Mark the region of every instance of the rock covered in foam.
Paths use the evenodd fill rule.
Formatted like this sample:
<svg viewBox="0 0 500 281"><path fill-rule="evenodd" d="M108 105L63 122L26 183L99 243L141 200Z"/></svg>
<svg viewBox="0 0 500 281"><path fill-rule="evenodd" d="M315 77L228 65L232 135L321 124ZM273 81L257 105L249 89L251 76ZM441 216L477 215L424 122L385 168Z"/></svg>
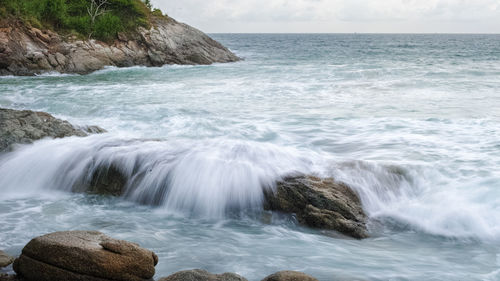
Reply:
<svg viewBox="0 0 500 281"><path fill-rule="evenodd" d="M8 149L11 144L18 143L27 143L47 137L60 138L71 136L86 136L92 133L102 133L106 130L96 126L92 126L79 128L75 127L66 121L58 119L47 113L43 112L38 112L27 110L16 110L0 108L0 152Z"/></svg>
<svg viewBox="0 0 500 281"><path fill-rule="evenodd" d="M248 280L238 275L233 273L213 274L204 270L196 269L190 270L182 271L175 273L167 277L162 278L157 281L246 281Z"/></svg>
<svg viewBox="0 0 500 281"><path fill-rule="evenodd" d="M57 232L38 237L30 241L24 248L21 255L14 263L14 269L19 276L28 281L41 281L74 280L88 281L107 280L150 280L154 275L158 257L152 252L142 248L138 244L111 238L99 232L91 231L68 231L66 232Z"/></svg>
<svg viewBox="0 0 500 281"><path fill-rule="evenodd" d="M295 213L299 222L308 226L317 228L334 230L348 236L360 239L368 237L366 225L366 215L362 208L361 202L357 194L349 187L343 183L337 182L332 179L321 179L316 177L303 175L299 176L287 177L277 183L277 187L275 191L265 190L265 208L269 210L280 211L290 213Z"/></svg>
<svg viewBox="0 0 500 281"><path fill-rule="evenodd" d="M293 271L282 271L275 273L266 277L261 281L318 281L317 279L311 276L305 274L301 272Z"/></svg>

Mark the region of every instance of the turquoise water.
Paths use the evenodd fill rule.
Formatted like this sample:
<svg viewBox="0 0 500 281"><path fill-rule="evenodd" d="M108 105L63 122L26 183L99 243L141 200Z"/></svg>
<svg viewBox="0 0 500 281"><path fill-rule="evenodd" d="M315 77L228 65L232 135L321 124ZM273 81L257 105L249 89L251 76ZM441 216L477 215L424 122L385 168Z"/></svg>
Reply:
<svg viewBox="0 0 500 281"><path fill-rule="evenodd" d="M0 248L16 256L33 236L57 230L80 229L100 230L115 237L134 241L155 251L160 257L156 278L184 269L201 268L214 272L236 272L254 281L276 271L287 269L303 271L325 281L357 277L363 280L500 280L500 274L500 80L500 35L222 35L213 36L246 60L237 63L206 66L167 66L159 68L109 68L86 76L51 74L34 77L0 77L0 107L45 111L78 125L95 124L107 129L108 134L81 139L43 140L0 156ZM334 177L351 185L361 196L365 210L369 214L371 238L362 241L343 239L333 234L298 226L293 217L261 212L262 188L271 188L275 180L291 172L302 172ZM68 193L71 183L88 173L88 167L96 163L118 166L132 177L139 170L149 175L131 187L125 198L108 198Z"/></svg>

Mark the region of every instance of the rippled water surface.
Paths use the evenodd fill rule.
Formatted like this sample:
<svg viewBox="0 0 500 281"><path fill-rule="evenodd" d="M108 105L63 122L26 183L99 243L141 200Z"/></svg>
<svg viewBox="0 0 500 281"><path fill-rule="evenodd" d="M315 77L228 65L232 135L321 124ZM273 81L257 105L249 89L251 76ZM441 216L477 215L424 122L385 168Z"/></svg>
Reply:
<svg viewBox="0 0 500 281"><path fill-rule="evenodd" d="M500 35L221 35L215 37L246 60L237 63L206 66L167 66L159 68L109 68L86 76L51 74L34 77L0 77L0 107L45 111L78 125L100 125L110 133L90 137L40 141L0 156L0 248L15 256L32 237L53 231L75 229L99 230L118 238L134 241L156 252L160 258L156 278L184 269L201 268L214 272L235 272L255 281L275 271L286 269L303 271L325 281L358 278L365 280L500 280ZM351 185L360 195L370 219L371 238L360 241L340 238L336 234L300 227L291 216L261 212L262 188L271 188L276 179L293 172L332 176ZM69 189L76 179L84 177L95 163L114 165L124 171L141 171L148 175L123 198L111 198L69 193Z"/></svg>

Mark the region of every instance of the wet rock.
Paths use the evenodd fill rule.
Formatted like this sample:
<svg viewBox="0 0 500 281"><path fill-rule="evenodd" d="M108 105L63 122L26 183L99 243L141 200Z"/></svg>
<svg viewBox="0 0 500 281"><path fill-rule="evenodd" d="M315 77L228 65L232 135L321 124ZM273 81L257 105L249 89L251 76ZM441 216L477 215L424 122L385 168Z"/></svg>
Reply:
<svg viewBox="0 0 500 281"><path fill-rule="evenodd" d="M240 60L237 56L219 43L195 28L166 17L151 17L151 29L139 28L134 32L120 33L115 41L110 43L101 42L96 40L80 40L69 37L65 38L48 30L40 30L26 25L19 21L0 20L0 75L33 75L45 72L56 71L64 73L75 73L84 74L101 69L106 66L115 66L120 67L137 65L150 66L159 66L167 64L206 64L232 62Z"/></svg>
<svg viewBox="0 0 500 281"><path fill-rule="evenodd" d="M94 173L91 181L89 186L85 187L84 191L89 193L96 194L106 195L119 196L123 195L127 181L127 179L120 170L112 166L108 167L100 166Z"/></svg>
<svg viewBox="0 0 500 281"><path fill-rule="evenodd" d="M167 277L162 278L157 281L246 281L248 280L236 274L232 273L212 274L204 270L196 269L194 270L188 270L175 273Z"/></svg>
<svg viewBox="0 0 500 281"><path fill-rule="evenodd" d="M94 126L79 128L75 127L66 121L58 119L47 113L43 112L36 112L28 110L16 110L0 108L0 152L8 149L11 144L18 143L30 143L45 137L60 138L72 136L86 136L92 133L101 133L106 131L104 129Z"/></svg>
<svg viewBox="0 0 500 281"><path fill-rule="evenodd" d="M312 277L301 272L293 271L282 271L273 274L263 279L262 281L318 281L316 278Z"/></svg>
<svg viewBox="0 0 500 281"><path fill-rule="evenodd" d="M4 252L0 250L0 268L6 267L14 262L14 258L10 256Z"/></svg>
<svg viewBox="0 0 500 281"><path fill-rule="evenodd" d="M0 281L13 281L17 280L22 281L15 276L16 275L12 275L4 274L0 273Z"/></svg>
<svg viewBox="0 0 500 281"><path fill-rule="evenodd" d="M41 281L74 280L88 281L109 280L125 280L129 281L150 280L154 275L158 257L152 252L142 248L137 244L111 238L99 232L91 231L69 231L65 232L57 232L38 237L30 241L23 250L21 255L14 263L14 270L25 281Z"/></svg>
<svg viewBox="0 0 500 281"><path fill-rule="evenodd" d="M323 229L334 230L351 237L359 239L368 237L366 225L366 216L362 208L361 202L358 196L353 190L343 183L337 182L332 179L321 179L316 177L303 175L288 177L277 183L276 191L265 191L265 209L290 213L295 213L299 222L311 227Z"/></svg>

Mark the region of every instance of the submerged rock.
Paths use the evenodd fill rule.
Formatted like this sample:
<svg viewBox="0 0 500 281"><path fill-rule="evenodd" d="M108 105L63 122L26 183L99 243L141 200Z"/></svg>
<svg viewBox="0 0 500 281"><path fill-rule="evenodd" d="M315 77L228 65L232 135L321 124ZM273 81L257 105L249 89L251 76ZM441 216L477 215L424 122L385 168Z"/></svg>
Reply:
<svg viewBox="0 0 500 281"><path fill-rule="evenodd" d="M14 263L14 271L26 281L89 280L127 280L131 281L150 280L154 275L158 257L152 252L142 248L137 244L111 238L99 232L91 231L68 231L66 232L57 232L38 237L30 241L24 248L21 255Z"/></svg>
<svg viewBox="0 0 500 281"><path fill-rule="evenodd" d="M0 273L0 281L10 281L21 280L19 279L14 275L11 275L5 274Z"/></svg>
<svg viewBox="0 0 500 281"><path fill-rule="evenodd" d="M66 38L56 33L31 27L19 22L0 21L0 75L32 75L45 72L55 71L63 73L75 73L84 74L101 69L106 66L113 66L124 67L137 65L148 66L160 66L166 64L205 64L231 62L238 61L239 58L219 43L200 31L194 28L167 17L151 17L151 29L139 28L134 32L126 34L119 34L118 39L111 43L106 43L94 40L78 40L74 38Z"/></svg>
<svg viewBox="0 0 500 281"><path fill-rule="evenodd" d="M14 262L14 258L10 256L4 252L0 250L0 268L6 267Z"/></svg>
<svg viewBox="0 0 500 281"><path fill-rule="evenodd" d="M102 133L106 130L96 126L92 126L79 128L75 127L66 121L58 119L47 113L43 112L36 112L28 110L16 110L0 108L0 152L8 149L11 144L18 143L27 143L47 137L60 138L72 136L86 136L93 133Z"/></svg>
<svg viewBox="0 0 500 281"><path fill-rule="evenodd" d="M248 280L236 274L232 273L212 274L204 270L195 269L193 270L188 270L175 273L167 277L162 278L157 281L246 281Z"/></svg>
<svg viewBox="0 0 500 281"><path fill-rule="evenodd" d="M337 231L345 235L359 239L368 237L366 225L366 216L362 208L361 201L355 192L345 184L337 182L332 179L322 179L311 176L295 176L285 178L277 184L276 191L265 191L265 209L290 213L295 213L299 222L308 226L317 228L333 230Z"/></svg>
<svg viewBox="0 0 500 281"><path fill-rule="evenodd" d="M281 271L270 275L262 280L263 281L318 281L316 278L312 277L301 272L293 271Z"/></svg>

